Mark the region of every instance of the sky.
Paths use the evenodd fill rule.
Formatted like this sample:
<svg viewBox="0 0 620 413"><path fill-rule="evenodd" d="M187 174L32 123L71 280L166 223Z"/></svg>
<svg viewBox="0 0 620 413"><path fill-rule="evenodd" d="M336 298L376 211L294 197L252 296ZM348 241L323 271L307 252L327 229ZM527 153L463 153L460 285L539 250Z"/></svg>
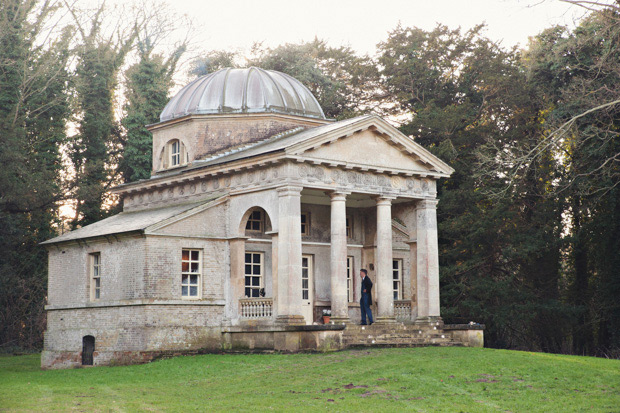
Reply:
<svg viewBox="0 0 620 413"><path fill-rule="evenodd" d="M487 35L507 47L518 45L525 46L529 37L554 24L572 25L575 20L584 15L584 9L556 0L311 0L171 0L165 0L171 8L181 15L186 14L192 18L195 24L194 47L205 50L224 49L247 51L254 42L262 42L268 46L312 40L315 36L327 41L332 46L349 46L361 53L374 54L376 44L387 38L387 33L395 28L399 22L405 27L414 26L428 30L440 23L452 28L460 27L467 29L484 22L488 25Z"/></svg>

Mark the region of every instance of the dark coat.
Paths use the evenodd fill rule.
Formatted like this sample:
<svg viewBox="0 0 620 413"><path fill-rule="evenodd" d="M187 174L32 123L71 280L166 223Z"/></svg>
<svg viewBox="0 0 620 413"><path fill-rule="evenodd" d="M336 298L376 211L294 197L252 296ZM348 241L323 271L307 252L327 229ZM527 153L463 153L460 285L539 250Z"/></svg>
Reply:
<svg viewBox="0 0 620 413"><path fill-rule="evenodd" d="M366 275L362 280L362 284L361 288L362 294L365 289L368 294L369 294L369 301L372 305L372 290L373 284L369 277Z"/></svg>

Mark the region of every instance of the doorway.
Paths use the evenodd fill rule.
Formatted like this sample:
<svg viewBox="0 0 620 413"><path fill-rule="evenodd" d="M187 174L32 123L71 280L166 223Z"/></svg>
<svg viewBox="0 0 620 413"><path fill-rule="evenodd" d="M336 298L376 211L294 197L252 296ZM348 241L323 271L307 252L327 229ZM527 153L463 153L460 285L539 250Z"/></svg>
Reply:
<svg viewBox="0 0 620 413"><path fill-rule="evenodd" d="M313 255L302 255L302 284L301 288L302 302L302 314L304 317L307 325L311 325L314 320L314 301L313 270Z"/></svg>
<svg viewBox="0 0 620 413"><path fill-rule="evenodd" d="M82 365L93 365L94 360L93 356L95 348L95 338L89 335L83 337L82 363Z"/></svg>

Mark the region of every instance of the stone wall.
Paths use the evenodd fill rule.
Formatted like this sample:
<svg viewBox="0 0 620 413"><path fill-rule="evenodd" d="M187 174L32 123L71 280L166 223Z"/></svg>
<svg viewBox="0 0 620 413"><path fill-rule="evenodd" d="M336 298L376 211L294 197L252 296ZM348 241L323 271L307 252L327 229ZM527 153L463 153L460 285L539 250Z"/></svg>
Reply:
<svg viewBox="0 0 620 413"><path fill-rule="evenodd" d="M173 139L178 139L183 142L189 153L189 161L205 158L209 155L242 145L259 141L278 133L298 127L312 127L327 123L327 121L300 117L272 114L266 114L249 115L245 114L241 116L213 115L204 116L196 115L165 123L151 126L150 129L153 135L153 167L155 172L162 168L161 159L163 149L166 143Z"/></svg>

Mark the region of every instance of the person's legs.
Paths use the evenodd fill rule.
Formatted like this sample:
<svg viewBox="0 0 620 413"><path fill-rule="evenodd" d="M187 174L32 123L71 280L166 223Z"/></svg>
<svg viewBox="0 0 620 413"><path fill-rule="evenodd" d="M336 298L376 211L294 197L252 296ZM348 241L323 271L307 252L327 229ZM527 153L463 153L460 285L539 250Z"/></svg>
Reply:
<svg viewBox="0 0 620 413"><path fill-rule="evenodd" d="M366 312L367 312L369 324L373 324L374 323L371 309L370 307L371 303L369 297L367 296L366 304L367 308Z"/></svg>
<svg viewBox="0 0 620 413"><path fill-rule="evenodd" d="M361 300L360 298L361 323L362 325L366 325L366 312L364 295L363 293Z"/></svg>

